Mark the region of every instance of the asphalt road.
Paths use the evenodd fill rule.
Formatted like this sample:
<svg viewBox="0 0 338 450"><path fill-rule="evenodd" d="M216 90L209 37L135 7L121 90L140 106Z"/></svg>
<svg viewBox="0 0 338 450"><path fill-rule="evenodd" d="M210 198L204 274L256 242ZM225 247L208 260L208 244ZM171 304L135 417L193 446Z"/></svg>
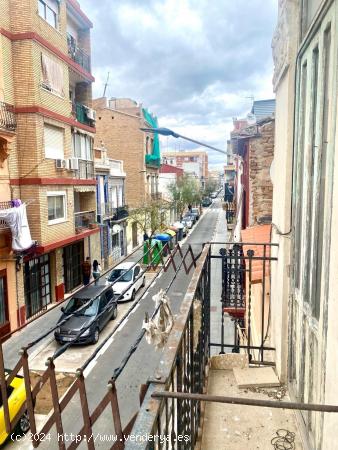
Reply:
<svg viewBox="0 0 338 450"><path fill-rule="evenodd" d="M89 410L92 411L107 391L107 383L110 378L140 333L146 311L151 315L154 309L153 295L157 293L160 289L168 286L174 275L173 266L158 278L149 289L147 293L125 322L119 328L107 344L104 350L90 364L85 372ZM122 423L124 427L138 409L139 405L139 385L146 383L148 378L153 376L161 360L161 351L157 351L143 339L117 381L117 387ZM188 244L192 245L195 255L203 249L200 243L213 240L216 236L219 237L223 226L220 222L224 214L220 207L220 201L216 200L209 208L205 209L203 214L184 244L182 248L187 248ZM30 330L14 336L5 345L5 354L6 362L17 362L17 350L23 345L37 336L52 325L59 316L59 311L53 310L44 317L43 321L39 320ZM192 269L188 275L181 269L168 292L173 313L177 315L193 273ZM63 414L64 433L75 433L80 430L83 423L79 397L75 396L65 410ZM102 435L108 432L114 434L111 412L108 407L98 420L93 432ZM51 441L43 443L41 448L58 449L54 430ZM96 448L108 449L112 445L99 439L95 444ZM218 287L217 295L213 297L218 304L220 292ZM78 448L87 448L84 443Z"/></svg>

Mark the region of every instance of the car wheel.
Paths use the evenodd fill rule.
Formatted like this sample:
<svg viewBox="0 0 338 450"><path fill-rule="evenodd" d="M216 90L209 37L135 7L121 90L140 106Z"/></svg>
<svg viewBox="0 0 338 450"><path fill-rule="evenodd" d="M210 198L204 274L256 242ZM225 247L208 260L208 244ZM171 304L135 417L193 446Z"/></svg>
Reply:
<svg viewBox="0 0 338 450"><path fill-rule="evenodd" d="M143 277L143 279L141 287L142 289L145 285L146 281L145 282L145 277Z"/></svg>
<svg viewBox="0 0 338 450"><path fill-rule="evenodd" d="M93 340L92 343L95 344L98 342L99 338L99 330L97 327L94 332Z"/></svg>
<svg viewBox="0 0 338 450"><path fill-rule="evenodd" d="M136 296L136 293L135 288L132 293L131 300L132 301L134 301Z"/></svg>
<svg viewBox="0 0 338 450"><path fill-rule="evenodd" d="M21 436L27 433L30 428L28 413L26 410L19 420L16 426L15 430L15 434L19 436Z"/></svg>
<svg viewBox="0 0 338 450"><path fill-rule="evenodd" d="M116 305L113 311L113 313L111 317L111 320L115 320L117 317L117 305Z"/></svg>

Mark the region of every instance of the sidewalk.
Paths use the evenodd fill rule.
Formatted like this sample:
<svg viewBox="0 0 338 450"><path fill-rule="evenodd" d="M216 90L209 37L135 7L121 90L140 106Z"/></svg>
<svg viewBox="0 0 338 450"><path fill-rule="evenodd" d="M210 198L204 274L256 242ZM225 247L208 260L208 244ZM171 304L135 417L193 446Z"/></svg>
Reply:
<svg viewBox="0 0 338 450"><path fill-rule="evenodd" d="M210 316L211 322L210 339L212 343L221 343L221 329L222 307L221 303L222 287L222 259L211 259L211 294L210 298L211 306L211 312ZM221 209L219 209L216 229L212 241L226 243L229 239L229 234L226 221L225 212ZM224 321L224 342L232 342L233 338L233 326L234 326L229 317L225 316ZM212 254L219 256L219 250L225 247L225 245L214 244L211 248ZM211 355L217 354L220 352L220 348L212 347L211 350ZM224 352L231 352L231 349L225 348Z"/></svg>

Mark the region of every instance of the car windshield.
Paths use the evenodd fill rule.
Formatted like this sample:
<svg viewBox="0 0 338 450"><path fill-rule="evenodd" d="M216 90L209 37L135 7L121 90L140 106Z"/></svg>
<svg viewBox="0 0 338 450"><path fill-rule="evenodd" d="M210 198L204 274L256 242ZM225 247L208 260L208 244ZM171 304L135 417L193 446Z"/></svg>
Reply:
<svg viewBox="0 0 338 450"><path fill-rule="evenodd" d="M91 303L90 299L86 299L72 298L67 305L64 311L65 314L70 314L75 313L78 315L91 317L89 316L95 316L97 312L98 308L99 299L98 298L94 299ZM88 305L82 309L77 314L76 311L80 308L84 306L86 304Z"/></svg>
<svg viewBox="0 0 338 450"><path fill-rule="evenodd" d="M110 274L108 278L109 281L111 282L117 280L120 276L121 278L117 281L122 282L128 282L132 280L132 270L124 269L114 269Z"/></svg>

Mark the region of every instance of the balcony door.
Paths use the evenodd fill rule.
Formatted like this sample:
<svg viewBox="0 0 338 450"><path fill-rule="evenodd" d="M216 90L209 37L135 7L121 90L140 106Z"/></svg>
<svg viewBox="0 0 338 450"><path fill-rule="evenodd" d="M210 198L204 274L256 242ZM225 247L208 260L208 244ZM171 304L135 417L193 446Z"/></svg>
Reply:
<svg viewBox="0 0 338 450"><path fill-rule="evenodd" d="M289 327L290 342L289 353L289 383L295 398L299 401L307 403L324 403L324 392L326 349L326 329L329 252L328 238L331 232L331 203L333 184L333 166L335 119L334 115L335 101L334 77L337 34L334 11L332 6L319 26L317 32L304 47L297 68L295 150L293 190L293 223L294 227L293 244L293 260L291 308ZM322 414L302 411L302 416L314 449L321 450Z"/></svg>
<svg viewBox="0 0 338 450"><path fill-rule="evenodd" d="M82 264L84 260L84 245L83 241L80 241L68 246L63 248L63 258L64 278L65 292L69 292L79 286L82 282Z"/></svg>

